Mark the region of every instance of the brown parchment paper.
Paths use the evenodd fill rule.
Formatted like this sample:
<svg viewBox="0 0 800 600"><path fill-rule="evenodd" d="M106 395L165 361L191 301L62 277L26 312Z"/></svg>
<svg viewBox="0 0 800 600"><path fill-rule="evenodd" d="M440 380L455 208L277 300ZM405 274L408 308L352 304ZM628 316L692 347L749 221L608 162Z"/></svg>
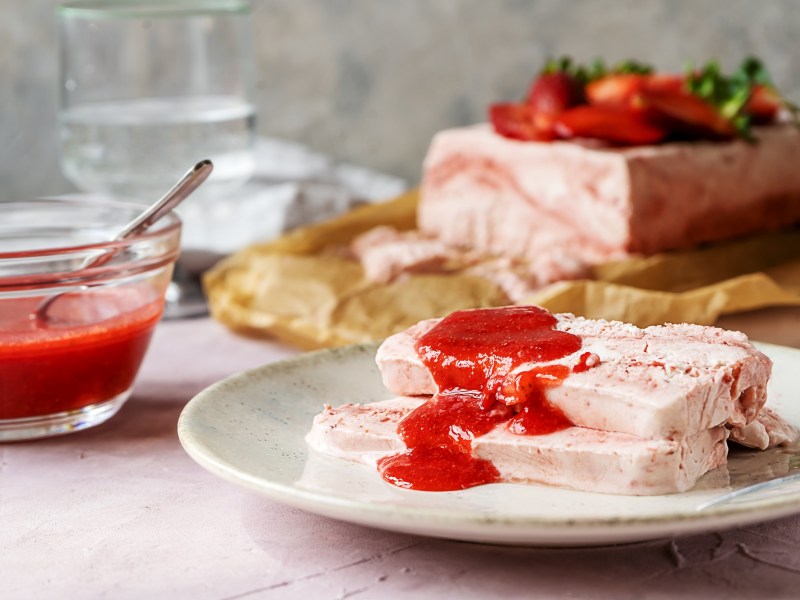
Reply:
<svg viewBox="0 0 800 600"><path fill-rule="evenodd" d="M336 219L294 231L274 241L248 247L223 260L203 277L213 317L235 330L249 335L272 336L304 348L328 347L381 339L422 319L440 316L461 308L499 306L510 302L494 284L478 277L461 275L417 275L386 285L366 281L359 263L330 251L377 225L391 225L403 231L415 228L417 192L411 192L389 202L364 206ZM696 250L638 258L597 266L591 279L556 283L525 299L556 312L571 312L593 318L616 319L641 326L669 322L713 323L720 315L773 306L800 306L800 230L759 236Z"/></svg>

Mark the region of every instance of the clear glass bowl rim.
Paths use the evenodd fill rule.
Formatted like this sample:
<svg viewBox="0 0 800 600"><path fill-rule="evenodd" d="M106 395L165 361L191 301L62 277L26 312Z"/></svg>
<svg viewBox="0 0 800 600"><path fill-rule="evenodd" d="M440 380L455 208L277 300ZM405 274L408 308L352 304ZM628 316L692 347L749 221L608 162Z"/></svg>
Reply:
<svg viewBox="0 0 800 600"><path fill-rule="evenodd" d="M14 260L37 257L56 257L63 254L96 250L106 250L123 248L144 240L154 239L168 236L181 228L181 220L174 211L166 215L155 225L144 232L118 241L113 240L84 244L59 246L25 251L4 252L0 251L0 261L13 259ZM143 204L114 200L100 200L57 198L43 198L29 200L4 202L0 203L0 213L7 208L40 206L44 207L48 205L61 206L73 205L78 206L104 208L116 208L139 212L144 210L148 207ZM126 223L119 223L119 230Z"/></svg>

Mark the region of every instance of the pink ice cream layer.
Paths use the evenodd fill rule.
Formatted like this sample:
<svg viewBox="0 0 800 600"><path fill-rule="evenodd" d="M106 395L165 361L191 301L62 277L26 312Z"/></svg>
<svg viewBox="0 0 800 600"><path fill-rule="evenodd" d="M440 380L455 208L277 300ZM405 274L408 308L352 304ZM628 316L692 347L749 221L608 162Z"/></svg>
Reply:
<svg viewBox="0 0 800 600"><path fill-rule="evenodd" d="M745 334L690 324L656 326L643 329L628 324L582 318L569 314L557 314L557 329L581 336L582 348L575 353L555 362L573 368L585 352L591 353L594 366L583 372L572 373L558 386L546 390L547 401L560 409L576 426L609 432L618 432L645 438L687 437L721 425L742 427L755 420L766 400L766 391L772 365L770 359L750 344ZM437 318L422 322L386 339L378 350L376 358L385 386L396 395L432 395L438 391L430 373L416 354L415 342L437 323ZM532 365L522 364L511 375L530 369Z"/></svg>
<svg viewBox="0 0 800 600"><path fill-rule="evenodd" d="M549 435L527 436L513 434L503 425L472 441L473 455L491 461L499 471L503 482L543 484L594 492L635 495L651 495L683 492L693 487L704 473L725 464L727 458L726 427L716 427L685 436L669 438L647 439L625 434L573 427ZM328 455L373 465L382 457L406 449L396 432L401 419L426 400L419 398L401 397L385 401L362 405L346 404L336 408L328 407L314 419L313 427L306 440L313 449Z"/></svg>

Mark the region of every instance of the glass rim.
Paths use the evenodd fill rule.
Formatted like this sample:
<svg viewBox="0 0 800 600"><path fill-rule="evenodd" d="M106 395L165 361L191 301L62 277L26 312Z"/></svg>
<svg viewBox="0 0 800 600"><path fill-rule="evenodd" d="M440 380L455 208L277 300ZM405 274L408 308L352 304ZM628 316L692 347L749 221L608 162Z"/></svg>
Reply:
<svg viewBox="0 0 800 600"><path fill-rule="evenodd" d="M210 15L245 15L251 12L249 0L119 0L111 2L107 0L71 0L58 5L57 10L60 16L74 18L114 19L135 18L168 18Z"/></svg>
<svg viewBox="0 0 800 600"><path fill-rule="evenodd" d="M70 245L62 245L51 247L27 250L18 250L7 252L0 251L0 262L30 258L56 257L64 254L126 247L141 241L162 237L166 237L181 229L182 223L178 215L173 211L163 217L156 226L141 233L119 240L110 240ZM134 202L129 202L114 200L103 200L60 198L37 198L35 199L4 202L0 203L0 210L12 210L16 207L46 206L51 205L62 206L77 205L101 208L118 208L140 212L148 206Z"/></svg>

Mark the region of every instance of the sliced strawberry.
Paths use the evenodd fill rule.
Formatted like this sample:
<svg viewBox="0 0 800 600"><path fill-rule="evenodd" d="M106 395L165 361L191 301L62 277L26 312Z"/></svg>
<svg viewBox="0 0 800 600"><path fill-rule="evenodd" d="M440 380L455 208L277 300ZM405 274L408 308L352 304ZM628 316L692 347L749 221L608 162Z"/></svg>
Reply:
<svg viewBox="0 0 800 600"><path fill-rule="evenodd" d="M590 104L621 107L631 107L635 105L639 93L647 80L647 76L639 74L613 74L593 81L586 86L586 96Z"/></svg>
<svg viewBox="0 0 800 600"><path fill-rule="evenodd" d="M746 105L745 110L750 115L754 123L768 123L773 121L778 112L783 105L783 101L779 94L773 87L764 85L757 85L753 87L752 94Z"/></svg>
<svg viewBox="0 0 800 600"><path fill-rule="evenodd" d="M556 138L552 127L552 119L536 113L530 105L524 104L503 103L491 105L489 109L489 118L496 132L505 137L525 141L548 141Z"/></svg>
<svg viewBox="0 0 800 600"><path fill-rule="evenodd" d="M641 108L643 104L641 93L644 89L653 90L664 90L678 92L682 90L685 82L683 75L663 74L638 74L625 73L609 75L593 81L586 86L586 97L591 104L632 108Z"/></svg>
<svg viewBox="0 0 800 600"><path fill-rule="evenodd" d="M665 137L667 131L651 123L638 110L608 106L599 106L588 105L573 108L561 114L556 120L555 129L559 135L566 138L577 137L596 138L614 143L635 145L656 143Z"/></svg>
<svg viewBox="0 0 800 600"><path fill-rule="evenodd" d="M583 86L571 75L562 71L550 73L545 73L536 78L530 88L527 101L535 112L552 115L560 113L573 106L583 103L584 99Z"/></svg>
<svg viewBox="0 0 800 600"><path fill-rule="evenodd" d="M683 90L686 83L686 79L684 75L678 74L652 74L647 76L642 89L652 90L669 91L677 93Z"/></svg>
<svg viewBox="0 0 800 600"><path fill-rule="evenodd" d="M720 138L731 138L737 133L731 122L723 117L716 108L701 98L684 91L675 91L667 89L644 89L641 93L641 97L651 114L655 114L661 117L661 121L670 129L687 134Z"/></svg>

